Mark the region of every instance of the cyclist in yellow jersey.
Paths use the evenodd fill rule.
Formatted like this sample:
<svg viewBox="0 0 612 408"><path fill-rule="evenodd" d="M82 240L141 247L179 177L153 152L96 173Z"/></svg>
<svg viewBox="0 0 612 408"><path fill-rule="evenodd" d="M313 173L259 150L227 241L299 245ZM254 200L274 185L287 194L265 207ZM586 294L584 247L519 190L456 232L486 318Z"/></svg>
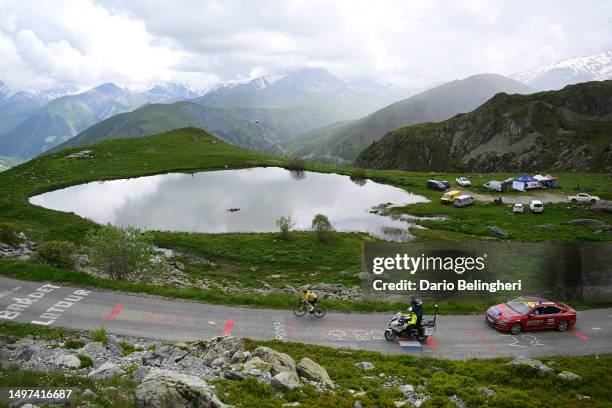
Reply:
<svg viewBox="0 0 612 408"><path fill-rule="evenodd" d="M318 300L318 294L314 291L308 290L304 290L303 302L305 307L311 315L314 311L315 310L315 306Z"/></svg>

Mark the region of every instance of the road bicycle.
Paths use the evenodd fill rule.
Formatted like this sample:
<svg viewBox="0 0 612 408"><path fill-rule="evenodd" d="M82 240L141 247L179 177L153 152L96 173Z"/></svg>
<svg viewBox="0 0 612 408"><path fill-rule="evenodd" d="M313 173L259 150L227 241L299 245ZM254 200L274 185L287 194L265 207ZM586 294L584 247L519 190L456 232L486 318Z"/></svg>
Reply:
<svg viewBox="0 0 612 408"><path fill-rule="evenodd" d="M300 300L299 304L293 309L294 316L301 317L308 313L308 311L304 303ZM324 317L326 314L326 309L323 307L315 305L314 308L313 313L312 313L315 317L320 318Z"/></svg>

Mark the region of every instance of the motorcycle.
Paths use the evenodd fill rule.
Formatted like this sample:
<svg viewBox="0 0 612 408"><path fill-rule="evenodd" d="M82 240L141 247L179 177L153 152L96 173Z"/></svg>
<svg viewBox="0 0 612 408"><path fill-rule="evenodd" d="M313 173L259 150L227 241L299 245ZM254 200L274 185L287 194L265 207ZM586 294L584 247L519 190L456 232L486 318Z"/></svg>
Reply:
<svg viewBox="0 0 612 408"><path fill-rule="evenodd" d="M388 324L388 327L384 334L385 338L390 341L394 341L397 337L404 338L415 339L421 342L425 341L429 337L433 335L436 324L438 305L434 305L435 308L433 320L428 320L422 319L421 323L419 327L412 325L407 325L403 317L403 313L400 311L393 315Z"/></svg>

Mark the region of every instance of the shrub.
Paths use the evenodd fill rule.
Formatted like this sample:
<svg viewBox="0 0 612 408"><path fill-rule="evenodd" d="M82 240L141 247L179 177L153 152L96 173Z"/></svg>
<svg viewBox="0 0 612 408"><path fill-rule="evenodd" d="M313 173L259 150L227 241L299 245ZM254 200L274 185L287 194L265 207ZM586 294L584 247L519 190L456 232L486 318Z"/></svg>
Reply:
<svg viewBox="0 0 612 408"><path fill-rule="evenodd" d="M355 168L350 174L350 179L354 181L361 180L365 180L367 177L365 169L361 168Z"/></svg>
<svg viewBox="0 0 612 408"><path fill-rule="evenodd" d="M136 351L144 351L142 350L144 349L135 347L134 345L128 342L123 341L116 343L121 347L123 351L123 355L126 356Z"/></svg>
<svg viewBox="0 0 612 408"><path fill-rule="evenodd" d="M312 229L317 233L317 237L320 242L324 242L328 241L331 237L331 233L334 229L329 219L326 215L322 214L318 214L313 218L312 225Z"/></svg>
<svg viewBox="0 0 612 408"><path fill-rule="evenodd" d="M93 367L94 365L93 360L88 356L82 354L78 354L77 356L79 359L81 363L80 368L82 368Z"/></svg>
<svg viewBox="0 0 612 408"><path fill-rule="evenodd" d="M109 341L109 338L105 328L101 327L92 331L90 336L92 340L96 342L100 342L106 345Z"/></svg>
<svg viewBox="0 0 612 408"><path fill-rule="evenodd" d="M72 243L63 241L49 241L42 244L38 252L38 258L44 262L57 267L65 269L73 268L75 265L74 253L75 255L75 247Z"/></svg>
<svg viewBox="0 0 612 408"><path fill-rule="evenodd" d="M107 225L88 233L86 251L93 266L107 273L111 279L120 280L126 280L142 276L146 272L153 273L158 268L166 264L161 261L156 264L152 261L154 254L151 235L134 227L127 227L123 228Z"/></svg>
<svg viewBox="0 0 612 408"><path fill-rule="evenodd" d="M14 225L9 223L0 223L0 241L13 247L17 246L21 243L21 239L19 238L18 234Z"/></svg>
<svg viewBox="0 0 612 408"><path fill-rule="evenodd" d="M279 227L280 231L280 238L284 240L289 240L290 238L290 233L292 229L295 225L295 223L291 217L292 216L282 216L277 220L276 221L276 225Z"/></svg>
<svg viewBox="0 0 612 408"><path fill-rule="evenodd" d="M305 162L303 159L299 158L293 158L291 160L290 158L288 165L285 167L289 170L296 171L304 171L305 169Z"/></svg>
<svg viewBox="0 0 612 408"><path fill-rule="evenodd" d="M86 345L85 341L81 340L71 339L65 343L65 348L70 349L79 349Z"/></svg>

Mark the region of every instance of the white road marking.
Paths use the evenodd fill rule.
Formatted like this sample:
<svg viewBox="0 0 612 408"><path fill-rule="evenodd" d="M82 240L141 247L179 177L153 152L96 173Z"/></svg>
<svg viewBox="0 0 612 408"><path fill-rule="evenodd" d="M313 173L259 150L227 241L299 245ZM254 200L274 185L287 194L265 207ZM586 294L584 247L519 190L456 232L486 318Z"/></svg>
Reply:
<svg viewBox="0 0 612 408"><path fill-rule="evenodd" d="M593 327L590 329L595 330L601 330L601 328L599 327Z"/></svg>
<svg viewBox="0 0 612 408"><path fill-rule="evenodd" d="M209 321L208 324L213 325L217 325L217 323L213 321Z"/></svg>

